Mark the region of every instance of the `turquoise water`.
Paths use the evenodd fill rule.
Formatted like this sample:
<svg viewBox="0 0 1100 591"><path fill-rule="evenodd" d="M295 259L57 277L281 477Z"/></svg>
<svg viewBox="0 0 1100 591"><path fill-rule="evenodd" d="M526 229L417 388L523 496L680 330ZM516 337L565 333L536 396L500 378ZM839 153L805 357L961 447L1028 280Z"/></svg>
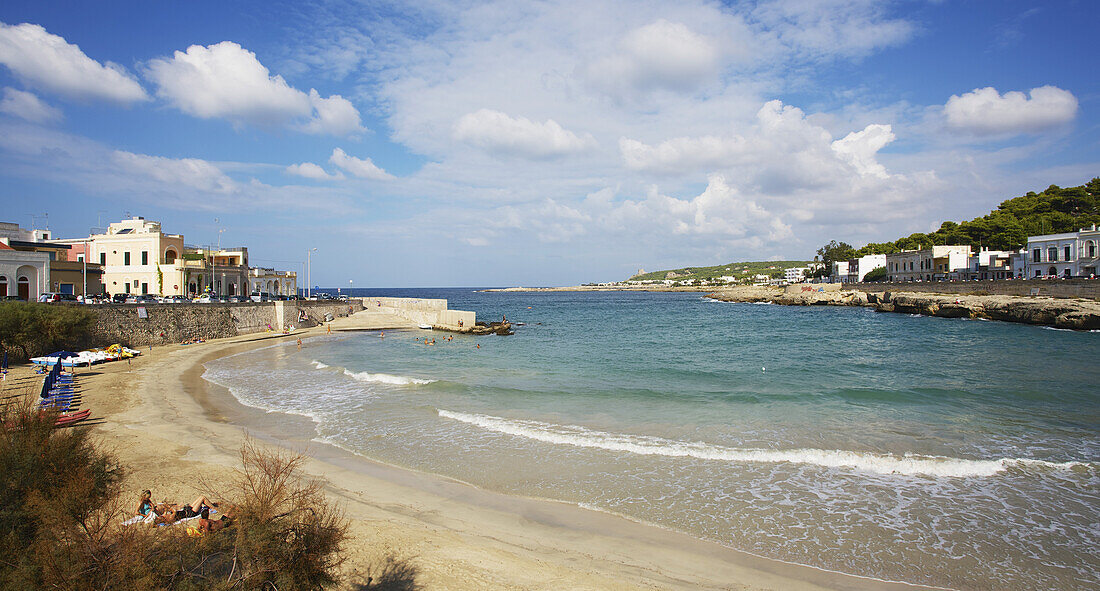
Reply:
<svg viewBox="0 0 1100 591"><path fill-rule="evenodd" d="M759 555L868 577L962 588L1074 589L1100 586L1100 335L1011 324L882 314L859 308L807 308L713 302L694 294L598 293L491 293L415 290L391 294L449 298L452 308L476 310L480 319L507 318L523 323L511 337L454 337L422 330L311 338L299 353L291 343L208 363L206 375L250 406L308 416L316 422L317 438L370 458L453 477L488 489L576 503L690 534Z"/></svg>

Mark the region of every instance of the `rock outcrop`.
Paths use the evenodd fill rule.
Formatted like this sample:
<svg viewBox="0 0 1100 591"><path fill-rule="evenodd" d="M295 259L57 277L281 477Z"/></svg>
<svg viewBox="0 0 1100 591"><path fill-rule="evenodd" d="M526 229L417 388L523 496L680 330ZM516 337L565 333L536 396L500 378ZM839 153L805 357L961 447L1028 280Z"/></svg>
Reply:
<svg viewBox="0 0 1100 591"><path fill-rule="evenodd" d="M871 307L880 312L892 312L952 318L984 319L1042 325L1075 330L1100 330L1100 302L1084 299L1060 299L1041 297L954 295L903 292L878 294L852 291L785 293L780 288L758 288L741 287L712 293L707 296L722 301L745 302L770 302L782 305L823 305Z"/></svg>

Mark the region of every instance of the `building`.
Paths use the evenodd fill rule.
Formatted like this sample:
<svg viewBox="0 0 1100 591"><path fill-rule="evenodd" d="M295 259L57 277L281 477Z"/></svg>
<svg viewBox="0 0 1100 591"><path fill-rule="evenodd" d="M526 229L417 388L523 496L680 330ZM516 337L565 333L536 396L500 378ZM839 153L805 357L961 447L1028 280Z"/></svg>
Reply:
<svg viewBox="0 0 1100 591"><path fill-rule="evenodd" d="M886 255L887 280L894 282L923 281L940 281L961 279L968 272L971 249L970 245L945 245L917 250L906 250Z"/></svg>
<svg viewBox="0 0 1100 591"><path fill-rule="evenodd" d="M102 280L105 291L111 294L127 293L172 295L181 294L181 265L184 249L183 236L162 233L160 222L147 221L140 216L110 224L105 233L92 235L84 239L67 239L55 241L73 246L84 259L102 266Z"/></svg>
<svg viewBox="0 0 1100 591"><path fill-rule="evenodd" d="M809 269L808 267L792 267L784 270L784 280L788 283L799 283L803 281Z"/></svg>
<svg viewBox="0 0 1100 591"><path fill-rule="evenodd" d="M102 268L94 264L85 265L83 259L77 260L70 254L71 246L49 240L50 234L48 230L25 230L13 223L0 223L0 297L14 295L25 300L36 300L44 292L58 292L78 295L103 293Z"/></svg>
<svg viewBox="0 0 1100 591"><path fill-rule="evenodd" d="M248 273L248 279L251 285L251 291L275 295L294 296L297 292L296 273L291 271L279 271L272 268L249 268Z"/></svg>
<svg viewBox="0 0 1100 591"><path fill-rule="evenodd" d="M1076 232L1028 237L1026 275L1031 278L1044 277L1094 277L1100 264L1100 232L1095 224L1090 227Z"/></svg>
<svg viewBox="0 0 1100 591"><path fill-rule="evenodd" d="M1013 255L1020 254L1010 251L994 251L983 248L979 253L971 257L966 278L972 280L995 280L1010 279L1016 276L1013 267Z"/></svg>
<svg viewBox="0 0 1100 591"><path fill-rule="evenodd" d="M886 266L886 255L878 254L880 255L866 255L857 259L853 259L846 261L838 261L833 263L831 281L835 283L857 283L862 282L867 274L875 268Z"/></svg>

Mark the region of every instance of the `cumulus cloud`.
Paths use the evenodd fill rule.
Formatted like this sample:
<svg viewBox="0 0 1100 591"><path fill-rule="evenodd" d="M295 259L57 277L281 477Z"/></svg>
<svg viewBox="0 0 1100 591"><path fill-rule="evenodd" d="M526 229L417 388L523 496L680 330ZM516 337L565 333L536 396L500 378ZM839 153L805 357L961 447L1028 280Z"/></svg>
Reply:
<svg viewBox="0 0 1100 591"><path fill-rule="evenodd" d="M635 29L624 36L616 52L593 61L583 69L583 74L590 85L611 95L623 96L635 91L662 89L684 92L692 91L717 74L719 62L719 51L709 39L694 32L683 23L675 23L660 19L648 25Z"/></svg>
<svg viewBox="0 0 1100 591"><path fill-rule="evenodd" d="M1003 96L993 87L980 88L960 96L954 94L947 102L944 109L948 126L980 135L1031 133L1039 132L1071 122L1076 115L1078 104L1076 97L1068 91L1049 85L1032 89L1028 94L1016 91L1006 92Z"/></svg>
<svg viewBox="0 0 1100 591"><path fill-rule="evenodd" d="M335 148L329 160L332 164L357 177L366 179L377 180L393 180L395 177L374 164L370 158L362 159L346 154L341 148Z"/></svg>
<svg viewBox="0 0 1100 591"><path fill-rule="evenodd" d="M877 162L875 158L876 153L895 139L891 125L870 124L864 130L849 133L845 138L834 141L831 145L833 151L850 164L861 175L887 178L888 174L884 166Z"/></svg>
<svg viewBox="0 0 1100 591"><path fill-rule="evenodd" d="M483 109L462 116L454 125L453 138L493 152L538 159L560 156L585 150L595 145L595 139L590 135L580 136L565 129L553 119L540 123L521 117L512 117L496 110Z"/></svg>
<svg viewBox="0 0 1100 591"><path fill-rule="evenodd" d="M41 123L57 121L63 117L60 110L43 102L34 94L11 88L5 88L3 98L0 102L0 111L35 123Z"/></svg>
<svg viewBox="0 0 1100 591"><path fill-rule="evenodd" d="M331 174L327 173L322 167L314 163L308 162L298 164L294 164L286 167L285 171L289 174L317 180L334 180L343 178L343 175L339 173Z"/></svg>
<svg viewBox="0 0 1100 591"><path fill-rule="evenodd" d="M237 190L237 184L216 166L204 160L190 158L178 159L140 154L117 150L112 155L113 162L120 168L130 174L147 177L165 185L178 185L215 193L227 194Z"/></svg>
<svg viewBox="0 0 1100 591"><path fill-rule="evenodd" d="M122 66L109 62L101 64L85 55L77 45L70 44L62 37L48 33L42 26L26 23L15 25L0 24L0 62L7 66L24 83L39 89L74 99L97 99L126 104L149 99L141 85Z"/></svg>
<svg viewBox="0 0 1100 591"><path fill-rule="evenodd" d="M279 75L274 75L257 59L255 54L230 41L208 46L191 45L185 52L176 51L172 57L153 59L146 64L147 75L157 86L157 95L185 113L201 118L224 118L238 125L246 123L271 126L291 126L307 132L346 135L363 131L358 112L351 103L339 95L323 98L314 89L307 94L291 86Z"/></svg>

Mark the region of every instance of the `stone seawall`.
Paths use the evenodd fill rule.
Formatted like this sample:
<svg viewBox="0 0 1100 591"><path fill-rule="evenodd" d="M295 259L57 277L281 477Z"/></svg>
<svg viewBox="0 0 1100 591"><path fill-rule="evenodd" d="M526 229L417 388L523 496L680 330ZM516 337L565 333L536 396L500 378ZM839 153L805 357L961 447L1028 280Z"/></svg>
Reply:
<svg viewBox="0 0 1100 591"><path fill-rule="evenodd" d="M191 339L214 339L255 333L271 330L279 331L292 328L314 326L324 321L326 316L341 317L363 309L359 301L345 302L288 301L284 302L188 304L135 304L86 306L97 313L97 321L93 331L93 340L99 344L120 343L130 346L139 346L177 343ZM139 308L144 310L145 318L140 317Z"/></svg>
<svg viewBox="0 0 1100 591"><path fill-rule="evenodd" d="M823 305L871 307L880 312L893 312L953 318L970 318L1025 323L1079 330L1100 330L1100 302L1087 299L1058 299L1046 297L1024 297L1012 296L899 292L866 293L858 290L786 293L780 288L740 287L722 290L707 295L713 299L734 302L770 302L782 305Z"/></svg>
<svg viewBox="0 0 1100 591"><path fill-rule="evenodd" d="M366 309L392 314L420 325L426 325L440 329L464 333L476 325L476 313L471 311L449 310L447 299L432 299L389 297L372 297L358 299Z"/></svg>
<svg viewBox="0 0 1100 591"><path fill-rule="evenodd" d="M896 292L1016 296L1046 296L1058 298L1084 298L1100 300L1100 279L1076 279L1067 279L1041 280L1043 279L920 283L916 282L894 283L861 283L844 285L845 289L853 289L869 293Z"/></svg>

